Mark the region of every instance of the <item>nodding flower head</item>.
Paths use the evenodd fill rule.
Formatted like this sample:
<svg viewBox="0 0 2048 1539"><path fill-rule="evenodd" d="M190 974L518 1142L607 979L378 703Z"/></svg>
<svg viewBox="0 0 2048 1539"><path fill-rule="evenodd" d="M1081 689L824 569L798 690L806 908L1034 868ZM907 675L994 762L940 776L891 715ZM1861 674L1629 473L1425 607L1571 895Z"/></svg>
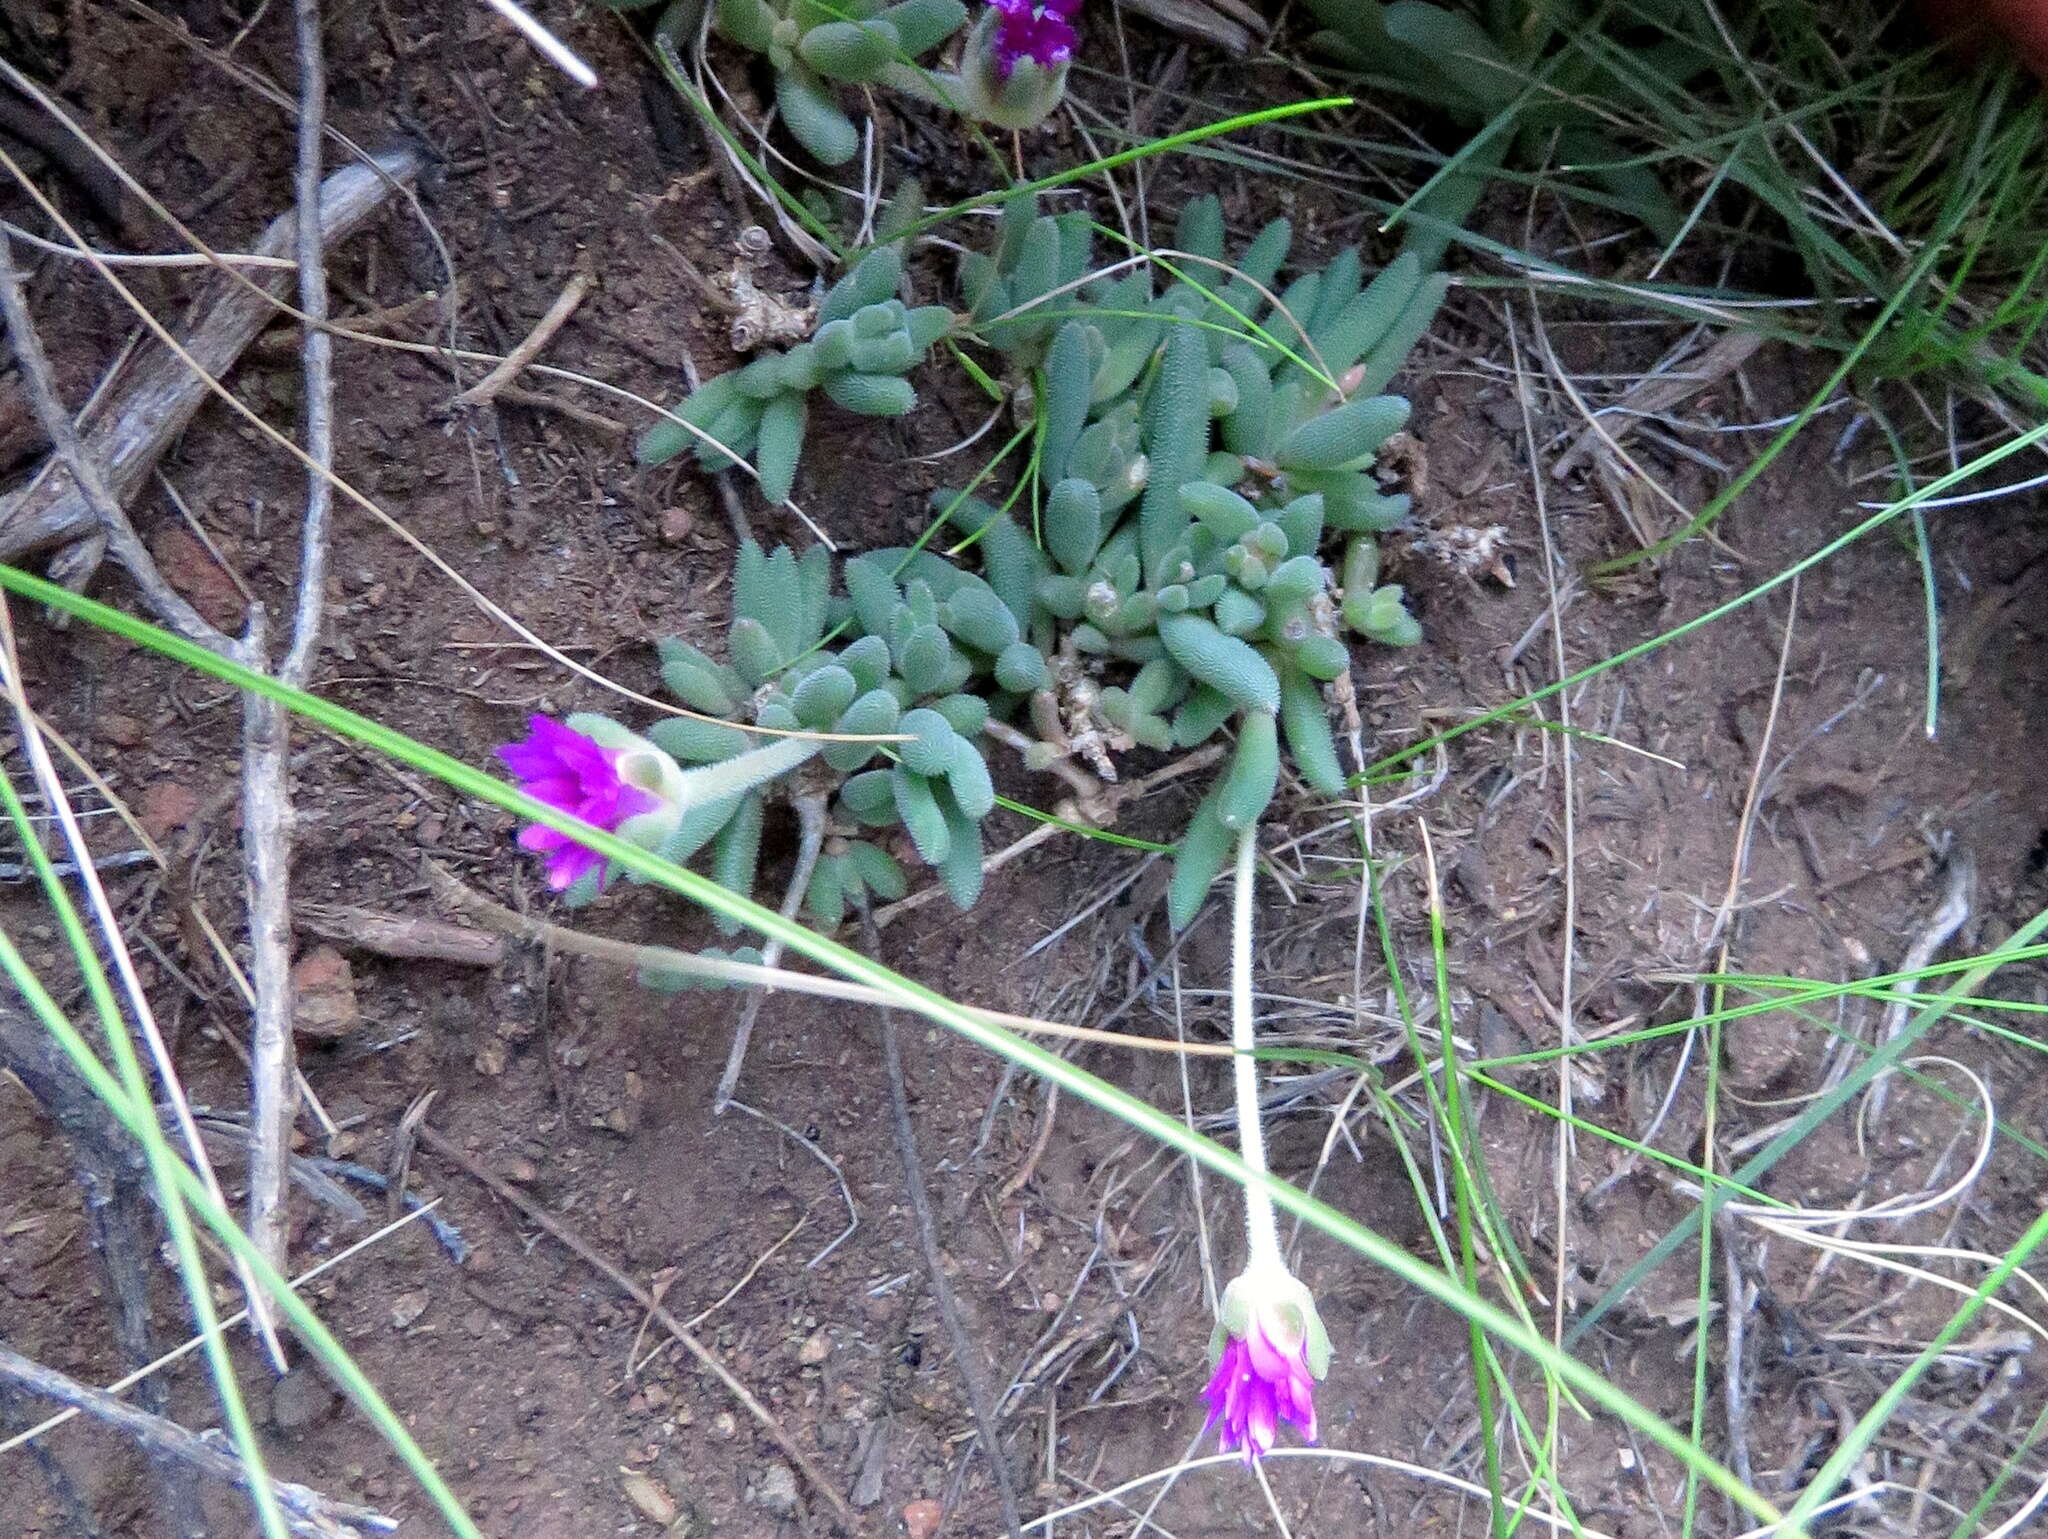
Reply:
<svg viewBox="0 0 2048 1539"><path fill-rule="evenodd" d="M669 799L670 779L678 770L672 759L651 744L602 717L576 716L566 725L535 714L527 739L502 745L497 752L527 794L604 831L632 836L628 825L662 811ZM602 879L604 857L561 831L531 824L519 836L522 847L546 855L549 888L565 891L588 875Z"/></svg>
<svg viewBox="0 0 2048 1539"><path fill-rule="evenodd" d="M1026 129L1042 121L1062 100L1067 67L1079 40L1073 22L1082 0L991 0L968 37L961 77L967 110L1001 128Z"/></svg>
<svg viewBox="0 0 2048 1539"><path fill-rule="evenodd" d="M1280 1420L1291 1421L1311 1444L1317 1436L1312 1387L1328 1370L1331 1347L1307 1288L1275 1261L1249 1267L1225 1290L1212 1348L1217 1362L1203 1393L1209 1410L1204 1429L1218 1428L1221 1451L1242 1450L1247 1463L1271 1451Z"/></svg>

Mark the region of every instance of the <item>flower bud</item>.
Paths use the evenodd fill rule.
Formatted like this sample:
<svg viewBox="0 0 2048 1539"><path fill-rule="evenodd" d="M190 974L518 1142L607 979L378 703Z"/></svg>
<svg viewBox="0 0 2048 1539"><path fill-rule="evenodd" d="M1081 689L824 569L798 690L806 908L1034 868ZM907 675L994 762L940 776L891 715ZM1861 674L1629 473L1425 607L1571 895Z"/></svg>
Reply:
<svg viewBox="0 0 2048 1539"><path fill-rule="evenodd" d="M1247 1463L1270 1452L1280 1420L1292 1422L1312 1444L1317 1436L1312 1395L1314 1382L1327 1374L1332 1350L1308 1289L1276 1259L1253 1262L1225 1290L1211 1347L1216 1366L1203 1392L1209 1410L1204 1429L1219 1428L1222 1452L1243 1451Z"/></svg>
<svg viewBox="0 0 2048 1539"><path fill-rule="evenodd" d="M1038 125L1062 100L1068 64L1078 40L1071 19L1078 11L1082 0L991 0L967 38L961 76L966 108L975 115L1000 127L1020 130Z"/></svg>

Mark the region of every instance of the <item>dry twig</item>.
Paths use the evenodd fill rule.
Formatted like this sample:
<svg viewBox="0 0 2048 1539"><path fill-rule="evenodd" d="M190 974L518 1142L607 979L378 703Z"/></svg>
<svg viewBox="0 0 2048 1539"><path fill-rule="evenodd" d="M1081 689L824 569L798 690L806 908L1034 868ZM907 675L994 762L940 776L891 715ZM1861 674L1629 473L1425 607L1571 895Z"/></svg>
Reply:
<svg viewBox="0 0 2048 1539"><path fill-rule="evenodd" d="M18 546L10 537L10 526L25 504L11 498L0 498L0 560L12 560L29 550L97 535L129 572L157 617L184 638L232 656L236 644L209 624L161 576L122 510L118 481L112 486L101 472L102 458L93 445L83 440L55 388L53 370L26 302L22 277L13 260L11 237L0 227L0 312L31 404L60 465L75 489L80 516L75 524L67 520L49 526L49 537ZM53 475L31 482L31 489L58 481ZM18 169L2 150L0 160L11 170Z"/></svg>
<svg viewBox="0 0 2048 1539"><path fill-rule="evenodd" d="M589 274L579 273L570 280L549 309L528 335L495 367L480 381L454 398L454 405L462 407L478 407L490 404L534 360L580 305L594 284Z"/></svg>
<svg viewBox="0 0 2048 1539"><path fill-rule="evenodd" d="M497 934L421 916L398 914L354 906L303 902L294 905L293 912L298 929L385 957L442 961L469 966L494 967L503 961L505 954L504 938Z"/></svg>
<svg viewBox="0 0 2048 1539"><path fill-rule="evenodd" d="M252 1086L249 1221L251 1240L274 1268L288 1274L289 1132L297 1114L291 971L290 869L293 822L289 782L290 716L280 702L249 690L243 694L242 835L254 998L250 1056ZM303 689L319 651L329 551L333 485L332 340L325 327L329 307L320 216L326 90L319 0L294 0L294 23L300 78L294 240L302 325L307 490L291 636L275 677L288 688ZM245 659L254 666L269 667L261 605L252 607ZM257 1295L251 1302L266 1313L269 1303Z"/></svg>
<svg viewBox="0 0 2048 1539"><path fill-rule="evenodd" d="M89 1386L0 1346L0 1376L34 1393L75 1408L125 1432L154 1455L179 1461L214 1479L248 1490L255 1485L245 1464L233 1454L175 1422L135 1407L95 1387ZM358 1539L366 1531L389 1532L398 1528L398 1521L368 1508L337 1502L310 1488L290 1482L271 1481L271 1489L292 1531L312 1539Z"/></svg>
<svg viewBox="0 0 2048 1539"><path fill-rule="evenodd" d="M985 1379L984 1367L960 1317L940 1247L910 1115L908 1093L902 1063L895 1010L882 1009L883 1058L890 1089L893 1137L903 1166L908 1199L913 1212L931 1286L973 1414L979 1439L991 1466L1006 1531L1011 1539L1022 1539L1022 1522L1013 1480L1000 1435L1000 1427ZM878 934L871 915L863 911L864 942L871 953L876 949Z"/></svg>
<svg viewBox="0 0 2048 1539"><path fill-rule="evenodd" d="M84 434L83 444L118 506L137 491L162 453L182 433L209 393L205 377L224 374L275 313L275 307L292 273L286 269L255 269L248 277L225 276L191 326L176 335L185 356L161 344L148 346L138 356L112 404ZM39 477L23 493L0 498L0 560L15 561L26 554L70 543L103 527L98 508L75 479L67 459L60 457L61 473ZM394 188L412 179L422 160L409 148L378 155L368 165L342 167L324 181L319 200L319 229L324 244L342 241L382 207ZM280 258L296 246L297 216L288 212L272 222L252 253ZM0 164L18 178L20 169L0 151Z"/></svg>
<svg viewBox="0 0 2048 1539"><path fill-rule="evenodd" d="M1602 448L1614 453L1639 422L1662 414L1741 368L1766 339L1759 330L1736 330L1726 333L1688 363L1667 372L1645 376L1607 408L1588 419L1588 424L1548 468L1552 479L1561 483Z"/></svg>
<svg viewBox="0 0 2048 1539"><path fill-rule="evenodd" d="M675 949L590 935L516 912L467 887L443 867L427 861L425 871L439 898L498 932L541 942L557 951L582 956L633 969L680 973L709 981L791 992L880 1006L893 1002L883 991L836 978L707 957ZM961 1009L989 1024L1027 1034L1069 1038L1103 1045L1202 1056L1230 1057L1231 1049L1224 1043L1186 1043L1146 1035L1106 1031L964 1005Z"/></svg>

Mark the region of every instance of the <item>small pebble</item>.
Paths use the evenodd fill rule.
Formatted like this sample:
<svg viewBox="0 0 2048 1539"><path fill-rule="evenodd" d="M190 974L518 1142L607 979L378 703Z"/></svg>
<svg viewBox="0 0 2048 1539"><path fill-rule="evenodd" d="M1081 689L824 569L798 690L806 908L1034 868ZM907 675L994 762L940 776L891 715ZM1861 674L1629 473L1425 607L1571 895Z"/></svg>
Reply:
<svg viewBox="0 0 2048 1539"><path fill-rule="evenodd" d="M936 1533L944 1518L944 1509L939 1501L927 1497L908 1502L902 1512L902 1519L907 1539L929 1539Z"/></svg>
<svg viewBox="0 0 2048 1539"><path fill-rule="evenodd" d="M271 1395L271 1419L281 1432L292 1433L309 1428L329 1414L337 1400L337 1396L320 1371L307 1364L290 1370L273 1385Z"/></svg>
<svg viewBox="0 0 2048 1539"><path fill-rule="evenodd" d="M814 1366L823 1362L831 1353L833 1344L827 1332L822 1327L812 1333L802 1344L797 1355L799 1363L806 1366Z"/></svg>
<svg viewBox="0 0 2048 1539"><path fill-rule="evenodd" d="M116 713L106 713L99 718L97 725L98 735L111 745L122 748L133 748L140 745L145 735L144 725L134 717Z"/></svg>
<svg viewBox="0 0 2048 1539"><path fill-rule="evenodd" d="M292 966L293 1004L292 1028L299 1036L318 1041L333 1041L347 1035L357 1024L359 1012L350 962L334 947L322 944L305 954Z"/></svg>
<svg viewBox="0 0 2048 1539"><path fill-rule="evenodd" d="M786 1464L775 1462L764 1467L752 1493L754 1503L773 1513L785 1516L794 1514L797 1506L798 1490L794 1471Z"/></svg>
<svg viewBox="0 0 2048 1539"><path fill-rule="evenodd" d="M672 1497L658 1482L636 1471L622 1475L621 1488L630 1503L644 1518L666 1529L678 1516L678 1509Z"/></svg>

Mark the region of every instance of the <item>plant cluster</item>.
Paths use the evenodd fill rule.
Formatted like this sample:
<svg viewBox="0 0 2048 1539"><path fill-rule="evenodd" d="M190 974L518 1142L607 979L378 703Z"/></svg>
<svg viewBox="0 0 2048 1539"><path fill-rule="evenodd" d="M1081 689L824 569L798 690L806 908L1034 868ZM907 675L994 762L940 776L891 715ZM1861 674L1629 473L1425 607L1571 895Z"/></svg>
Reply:
<svg viewBox="0 0 2048 1539"><path fill-rule="evenodd" d="M758 0L715 0L713 23L720 35L743 48L766 57L775 74L774 98L785 125L809 153L828 166L844 165L859 151L860 132L836 100L832 84L906 86L924 95L915 60L941 45L965 24L968 12L958 0Z"/></svg>
<svg viewBox="0 0 2048 1539"><path fill-rule="evenodd" d="M788 796L832 796L832 836L814 868L803 902L813 917L830 929L870 893L889 900L904 895L906 877L891 854L859 831L901 827L962 909L974 903L983 882L980 823L995 806L994 784L977 740L987 719L989 679L1024 682L1006 609L983 580L925 553L902 585L888 574L899 551L861 557L844 568L849 596L834 594L828 551L815 545L800 559L785 547L768 554L749 541L741 550L726 664L675 638L661 642L662 678L675 697L714 720L674 717L650 729L648 739L681 760L701 764L737 762L766 749L740 723L781 732L834 734L840 741L788 736L778 741L802 762L776 774ZM710 844L712 875L731 890L748 894L755 884L767 796L751 789L714 810L664 853L680 862ZM873 740L893 733L904 739L890 745ZM828 650L828 633L845 644Z"/></svg>
<svg viewBox="0 0 2048 1539"><path fill-rule="evenodd" d="M1463 158L1466 174L1453 180L1452 197L1430 211L1451 224L1461 223L1511 149L1529 164L1565 166L1668 242L1681 230L1684 218L1655 172L1615 141L1612 105L1644 90L1644 81L1672 94L1701 70L1704 55L1678 33L1686 10L1668 0L1643 0L1627 9L1640 34L1609 40L1599 33L1600 8L1576 0L1539 6L1492 0L1482 22L1463 10L1420 0L1306 0L1307 8L1323 25L1309 44L1349 69L1368 74L1470 128L1506 120Z"/></svg>
<svg viewBox="0 0 2048 1539"><path fill-rule="evenodd" d="M895 296L902 280L902 258L894 245L875 248L830 288L820 302L814 335L793 348L757 357L742 368L714 377L677 408L677 421L660 422L641 439L637 453L644 464L661 463L695 444L700 462L713 471L733 465L735 457L753 457L763 492L775 504L789 498L799 464L813 392L821 391L841 408L863 415L887 417L908 414L918 401L907 375L954 326L954 314L944 306L907 307Z"/></svg>
<svg viewBox="0 0 2048 1539"><path fill-rule="evenodd" d="M606 0L614 10L633 11L664 5L656 32L672 43L695 36L708 11L712 28L721 38L764 59L773 71L773 96L780 117L802 148L826 166L844 165L858 153L862 135L838 97L838 86L886 88L1011 130L1035 126L1061 101L1080 0L991 0L968 30L957 71L934 70L918 62L969 25L962 0Z"/></svg>
<svg viewBox="0 0 2048 1539"><path fill-rule="evenodd" d="M766 751L746 728L908 738L888 747L868 740L819 743L791 779L832 798L832 835L805 897L810 914L830 927L867 891L893 896L904 876L868 831L900 827L964 909L982 883L980 822L995 804L981 730L992 719L1022 731L1033 769L1073 755L1110 778L1122 751L1190 749L1233 725L1237 744L1178 850L1170 907L1176 925L1190 919L1238 833L1255 825L1275 793L1283 740L1306 784L1328 797L1345 791L1323 689L1349 673L1347 631L1390 646L1420 640L1399 587L1379 584L1377 536L1405 519L1408 499L1383 492L1372 472L1379 447L1407 421L1406 400L1381 393L1441 302L1445 284L1406 254L1368 281L1356 249L1276 290L1292 241L1287 221L1274 221L1229 263L1220 204L1204 197L1184 210L1164 288L1150 259L1107 274L1093 269L1093 226L1084 214L1042 214L1026 199L1009 204L992 251L963 259L964 313L901 302L902 254L891 245L870 252L826 294L812 338L706 383L677 413L714 440L696 449L707 466L752 450L769 496L785 496L796 474L813 391L851 410L896 416L916 403L908 374L940 340L994 351L1037 441L1032 470L1001 509L963 491L933 494L938 519L979 562L979 574L929 547L876 551L846 561L837 592L828 553L743 548L724 663L678 640L663 643L663 676L679 700L717 721L670 720L647 737L682 763L740 763ZM713 875L741 893L754 884L767 789L749 787L709 823L686 818L661 852L682 860L710 845ZM640 458L653 464L682 451L689 429L667 422L641 440ZM1035 488L1029 529L1012 511Z"/></svg>

